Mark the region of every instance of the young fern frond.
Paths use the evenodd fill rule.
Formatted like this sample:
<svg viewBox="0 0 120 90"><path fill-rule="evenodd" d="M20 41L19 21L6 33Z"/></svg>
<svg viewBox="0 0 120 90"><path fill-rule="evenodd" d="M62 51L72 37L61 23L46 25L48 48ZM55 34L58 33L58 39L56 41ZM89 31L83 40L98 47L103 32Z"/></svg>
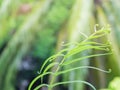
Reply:
<svg viewBox="0 0 120 90"><path fill-rule="evenodd" d="M55 62L50 64L45 68L46 69L42 72L45 73L54 66L60 64L57 62ZM43 83L43 77L41 77L41 83ZM39 72L39 74L40 74L40 73Z"/></svg>
<svg viewBox="0 0 120 90"><path fill-rule="evenodd" d="M40 79L44 76L52 74L53 75L55 73L51 72L47 72L39 75L34 79L33 79L28 88L28 90L33 90L32 87L35 83L36 81Z"/></svg>
<svg viewBox="0 0 120 90"><path fill-rule="evenodd" d="M82 48L75 48L75 49L68 52L68 54L66 54L65 58L66 56L66 58L81 52L87 50L91 49L102 50L107 51L109 50L105 47L107 46L98 46L100 47L96 46L82 46Z"/></svg>
<svg viewBox="0 0 120 90"><path fill-rule="evenodd" d="M62 56L64 56L64 54L56 54L50 57L46 60L45 61L42 66L39 73L41 74L44 68L48 63L49 62L50 62L54 61L57 57Z"/></svg>
<svg viewBox="0 0 120 90"><path fill-rule="evenodd" d="M79 61L82 60L89 58L100 56L109 55L113 53L105 53L103 54L95 54L87 56L85 56L78 58L72 60L66 61L61 65L63 66L68 65Z"/></svg>
<svg viewBox="0 0 120 90"><path fill-rule="evenodd" d="M40 84L42 85L38 85L34 90L38 90L42 87L48 87L49 89L50 85L48 84Z"/></svg>
<svg viewBox="0 0 120 90"><path fill-rule="evenodd" d="M46 86L49 88L52 88L57 86L60 85L73 83L83 83L89 86L94 90L96 90L96 88L91 84L85 81L77 80L73 80L75 81L70 81L60 82L56 83L51 86L47 84L38 85L34 90L39 90L41 87Z"/></svg>
<svg viewBox="0 0 120 90"><path fill-rule="evenodd" d="M111 54L110 50L109 50L109 46L111 46L107 43L99 43L95 41L92 41L92 40L102 37L106 35L110 32L110 29L108 28L103 28L99 30L94 32L94 33L86 38L84 38L86 39L80 42L81 43L76 42L64 44L61 46L65 46L65 49L62 50L56 54L48 58L43 64L40 70L39 74L30 84L28 90L33 90L32 88L34 84L36 81L41 79L42 82L44 78L47 75L51 75L53 76L50 81L49 84L41 84L34 88L34 90L38 90L42 87L45 86L49 89L47 90L51 90L55 87L62 84L79 83L83 83L88 85L94 90L96 90L94 86L89 83L85 81L77 80L71 81L55 82L54 82L56 78L60 75L62 75L75 70L86 68L90 69L94 69L105 73L109 73L112 71L110 70L106 71L96 67L88 66L73 67L68 69L69 70L65 70L61 71L61 68L65 66L65 65L69 65L73 63L77 62L81 60L87 59L93 57L102 56ZM70 57L80 53L87 50L91 50L91 49L103 51L109 51L108 53L102 53L104 54L98 53L100 54L94 54L81 57L76 58L71 60L66 60ZM53 67L56 66L55 71L48 71ZM58 58L61 60L59 62L55 60ZM73 47L69 48L69 46L72 44Z"/></svg>
<svg viewBox="0 0 120 90"><path fill-rule="evenodd" d="M105 73L110 73L111 71L111 69L110 69L107 71L101 69L96 67L88 66L79 66L81 67L77 67L66 70L58 72L55 74L57 76L61 74L66 74L64 73L70 72L76 70L85 68L97 70Z"/></svg>
<svg viewBox="0 0 120 90"><path fill-rule="evenodd" d="M83 83L90 86L93 90L96 90L96 88L91 84L85 81L77 80L72 81L60 82L53 84L52 87L53 87L63 84L64 84L77 83Z"/></svg>
<svg viewBox="0 0 120 90"><path fill-rule="evenodd" d="M54 66L56 65L60 65L59 64L58 62L54 62L54 63L49 64L45 69L43 73L45 73Z"/></svg>

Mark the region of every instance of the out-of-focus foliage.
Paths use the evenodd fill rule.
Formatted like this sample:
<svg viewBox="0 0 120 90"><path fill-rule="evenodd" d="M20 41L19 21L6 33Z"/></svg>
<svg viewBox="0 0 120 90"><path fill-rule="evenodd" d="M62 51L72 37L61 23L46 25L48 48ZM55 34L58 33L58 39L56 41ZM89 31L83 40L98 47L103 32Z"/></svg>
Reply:
<svg viewBox="0 0 120 90"><path fill-rule="evenodd" d="M42 25L43 29L38 31L41 33L37 33L36 41L35 44L34 48L35 48L33 52L35 56L39 57L44 59L49 56L49 54L53 51L55 46L56 38L58 31L64 23L68 18L69 17L71 8L74 0L55 0L53 4L55 4L51 6L50 9L47 14L43 19L44 26L43 24L43 27Z"/></svg>
<svg viewBox="0 0 120 90"><path fill-rule="evenodd" d="M37 5L37 8L36 8L31 13L29 13L30 14L28 17L26 17L26 19L25 18L19 27L19 28L15 28L15 29L17 29L17 31L13 34L13 36L11 36L11 39L6 43L7 44L3 50L0 57L0 88L1 90L8 90L9 89L9 90L14 90L15 89L15 83L11 83L11 82L15 82L15 80L16 79L15 77L18 69L18 66L19 66L22 59L24 56L30 50L31 44L32 44L34 37L35 34L34 33L35 33L35 30L33 28L36 22L37 23L40 17L41 18L42 15L47 12L48 9L49 9L49 6L51 5L52 0L47 1L47 0L43 1L37 3L39 3L39 5ZM7 24L7 18L0 18L1 19L3 20L3 22L0 22L1 23L1 32L3 32L3 33L6 32L6 30L8 30L9 29L9 31L11 30L11 33L14 30L14 28L12 28L12 31L11 28L9 27L9 23ZM7 12L8 13L9 11L7 11L7 10L10 10L7 8L7 10L6 11L4 10L4 12L2 14L4 14L4 12ZM10 1L8 0L8 2L10 4L10 2L13 2L13 1ZM2 39L4 39L4 37L1 37L0 39L2 40ZM10 34L10 32L7 32L8 34ZM13 19L8 16L10 19ZM8 35L5 35L6 38ZM3 3L7 3L7 2L3 2ZM6 15L10 15L5 13ZM4 25L8 25L8 26L4 26ZM43 11L43 8L44 8L44 11ZM39 8L41 8L40 10ZM6 22L5 24L4 22ZM2 36L3 34L1 34ZM22 13L22 12L19 12ZM18 14L16 13L16 14ZM23 14L25 14L23 13ZM14 17L14 18L16 18ZM5 6L4 6L5 7ZM6 6L7 7L7 6ZM4 19L4 20L3 19Z"/></svg>
<svg viewBox="0 0 120 90"><path fill-rule="evenodd" d="M109 83L108 88L109 89L100 89L103 90L119 90L120 88L120 77L116 77Z"/></svg>
<svg viewBox="0 0 120 90"><path fill-rule="evenodd" d="M89 73L86 69L85 71L76 70L76 72L70 72L69 74L65 74L62 78L62 80L72 80L77 79L86 80L86 79L99 89L107 87L110 81L115 77L120 75L120 34L120 25L119 27L120 21L120 5L119 0L0 0L0 90L15 90L17 86L17 90L26 90L30 80L37 74L38 67L40 68L44 60L51 55L56 52L62 49L63 47L61 44L68 42L73 43L77 41L80 41L85 38L91 33L92 33L100 29L94 25L97 23L102 27L110 23L111 29L111 34L103 38L99 39L95 41L102 42L106 42L108 39L110 42L110 46L114 54L105 56L92 58L88 61L85 60L81 62L73 64L73 66L92 65L104 69L112 68L112 74L107 74L95 71L89 70ZM90 89L83 85L75 84L71 84L64 87L70 90ZM93 53L91 54L100 53L94 50L90 50L89 52L83 52L80 54L75 56L70 59L87 55ZM71 65L68 67L63 67L66 68L73 67ZM48 78L50 78L51 76L45 79L49 82ZM21 78L18 81L19 74ZM57 58L56 61L60 61ZM35 65L32 65L34 61ZM54 71L55 66L52 70ZM69 48L73 47L71 45ZM24 86L24 81L26 82ZM59 88L55 89L59 90ZM23 76L26 78L21 77Z"/></svg>
<svg viewBox="0 0 120 90"><path fill-rule="evenodd" d="M120 84L119 86L120 82L120 77L115 77L110 83L108 87L109 89L110 90L119 90L120 88Z"/></svg>

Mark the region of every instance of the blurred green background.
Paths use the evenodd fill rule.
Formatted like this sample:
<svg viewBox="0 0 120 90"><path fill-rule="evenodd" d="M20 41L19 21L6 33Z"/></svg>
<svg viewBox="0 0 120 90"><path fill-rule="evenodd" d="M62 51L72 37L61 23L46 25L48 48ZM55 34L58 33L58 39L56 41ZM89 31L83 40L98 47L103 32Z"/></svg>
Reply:
<svg viewBox="0 0 120 90"><path fill-rule="evenodd" d="M89 65L93 66L98 67L105 70L112 69L112 73L108 74L97 71L91 70L77 70L63 76L59 81L69 79L71 80L78 79L87 81L94 85L98 90L120 90L120 85L119 87L120 81L120 41L120 5L119 0L0 0L0 90L27 90L27 88L32 79L36 77L41 66L44 61L50 56L62 49L62 43L75 42L83 40L83 36L79 33L81 32L89 35L94 32L95 29L98 29L109 24L111 28L111 33L105 38L101 38L98 42L104 42L107 38L110 42L111 46L110 46L113 51L113 55L102 56L91 58L88 60L84 60L74 64L76 66ZM78 83L80 84L76 84L61 86L55 90L92 90L88 86ZM86 52L82 52L81 56L89 54ZM44 82L48 82L49 77L44 80ZM99 53L96 51L92 50L91 53ZM95 24L99 24L99 27L95 28ZM47 90L43 88L42 90ZM38 82L36 85L40 83ZM68 66L71 67L73 66Z"/></svg>

